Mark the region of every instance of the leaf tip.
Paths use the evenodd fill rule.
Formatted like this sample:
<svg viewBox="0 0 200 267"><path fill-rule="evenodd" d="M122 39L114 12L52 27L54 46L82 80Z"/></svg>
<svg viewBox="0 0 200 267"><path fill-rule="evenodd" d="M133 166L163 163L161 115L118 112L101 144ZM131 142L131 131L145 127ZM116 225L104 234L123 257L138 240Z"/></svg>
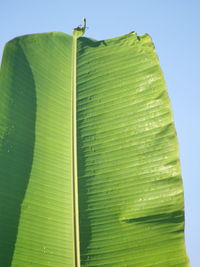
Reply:
<svg viewBox="0 0 200 267"><path fill-rule="evenodd" d="M77 38L81 37L85 32L86 28L86 19L84 16L83 20L84 24L82 27L82 25L78 25L78 27L74 28L73 31L73 35Z"/></svg>

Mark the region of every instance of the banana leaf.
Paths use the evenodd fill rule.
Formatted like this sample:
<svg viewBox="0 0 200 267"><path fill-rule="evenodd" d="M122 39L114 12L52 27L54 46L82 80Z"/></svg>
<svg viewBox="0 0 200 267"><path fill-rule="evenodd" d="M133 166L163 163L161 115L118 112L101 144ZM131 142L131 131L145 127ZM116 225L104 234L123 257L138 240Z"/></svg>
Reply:
<svg viewBox="0 0 200 267"><path fill-rule="evenodd" d="M177 139L171 108L166 86L153 43L149 35L138 36L135 32L107 40L99 41L81 36L86 26L75 28L73 36L63 33L54 33L34 34L17 37L6 44L2 61L0 81L0 267L93 267L97 266L120 267L184 267L189 266L184 240L184 208L183 189L180 168Z"/></svg>

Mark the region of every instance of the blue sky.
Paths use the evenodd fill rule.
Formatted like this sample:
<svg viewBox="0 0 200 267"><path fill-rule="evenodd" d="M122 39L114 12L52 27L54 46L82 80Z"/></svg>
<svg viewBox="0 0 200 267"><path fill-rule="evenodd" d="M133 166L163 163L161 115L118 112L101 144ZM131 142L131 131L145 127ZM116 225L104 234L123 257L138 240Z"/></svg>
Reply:
<svg viewBox="0 0 200 267"><path fill-rule="evenodd" d="M186 228L186 244L192 267L200 267L200 232L199 228L200 224L200 193L198 192L200 187L200 176L198 167L200 166L200 90L199 86L200 68L200 1L196 0L162 0L125 0L121 1L111 0L103 0L99 1L89 0L82 1L58 0L19 0L15 1L7 0L0 0L0 7L1 12L0 21L1 28L0 35L0 59L2 55L3 47L7 41L19 35L53 31L59 31L71 34L71 29L80 24L83 17L87 17L88 29L85 35L95 39L101 40L125 34L133 30L140 34L149 33L153 39L157 51L167 84L172 105L179 142L181 163L185 194Z"/></svg>

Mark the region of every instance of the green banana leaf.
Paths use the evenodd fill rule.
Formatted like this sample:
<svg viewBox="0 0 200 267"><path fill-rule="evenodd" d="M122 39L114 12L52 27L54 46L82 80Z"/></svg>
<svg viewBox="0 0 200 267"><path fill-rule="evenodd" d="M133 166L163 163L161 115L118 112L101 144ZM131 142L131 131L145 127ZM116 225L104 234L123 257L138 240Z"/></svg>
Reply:
<svg viewBox="0 0 200 267"><path fill-rule="evenodd" d="M0 267L103 267L182 267L189 266L184 240L184 210L183 191L179 160L177 140L170 104L165 83L153 43L147 34L140 36L133 32L119 37L101 41L97 41L81 36L86 28L79 27L74 30L74 37L63 33L53 33L35 34L18 37L7 43L4 52L1 69L0 86Z"/></svg>

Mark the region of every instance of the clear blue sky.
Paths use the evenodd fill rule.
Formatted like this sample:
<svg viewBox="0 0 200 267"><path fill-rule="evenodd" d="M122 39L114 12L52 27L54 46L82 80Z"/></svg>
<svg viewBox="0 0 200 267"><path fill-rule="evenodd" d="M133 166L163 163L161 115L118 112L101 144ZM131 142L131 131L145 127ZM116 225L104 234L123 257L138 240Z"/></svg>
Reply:
<svg viewBox="0 0 200 267"><path fill-rule="evenodd" d="M186 244L192 267L200 267L200 191L200 172L198 167L200 166L200 90L199 86L200 68L200 1L196 0L137 0L102 0L98 1L92 0L79 1L65 0L0 0L0 7L1 12L0 21L1 28L0 35L0 57L1 57L4 44L11 39L19 35L53 31L59 31L71 34L71 29L80 24L83 17L87 17L88 29L86 36L100 40L125 34L133 30L140 34L149 33L153 39L167 83L169 95L171 100L179 142L182 171L185 193L186 231Z"/></svg>

